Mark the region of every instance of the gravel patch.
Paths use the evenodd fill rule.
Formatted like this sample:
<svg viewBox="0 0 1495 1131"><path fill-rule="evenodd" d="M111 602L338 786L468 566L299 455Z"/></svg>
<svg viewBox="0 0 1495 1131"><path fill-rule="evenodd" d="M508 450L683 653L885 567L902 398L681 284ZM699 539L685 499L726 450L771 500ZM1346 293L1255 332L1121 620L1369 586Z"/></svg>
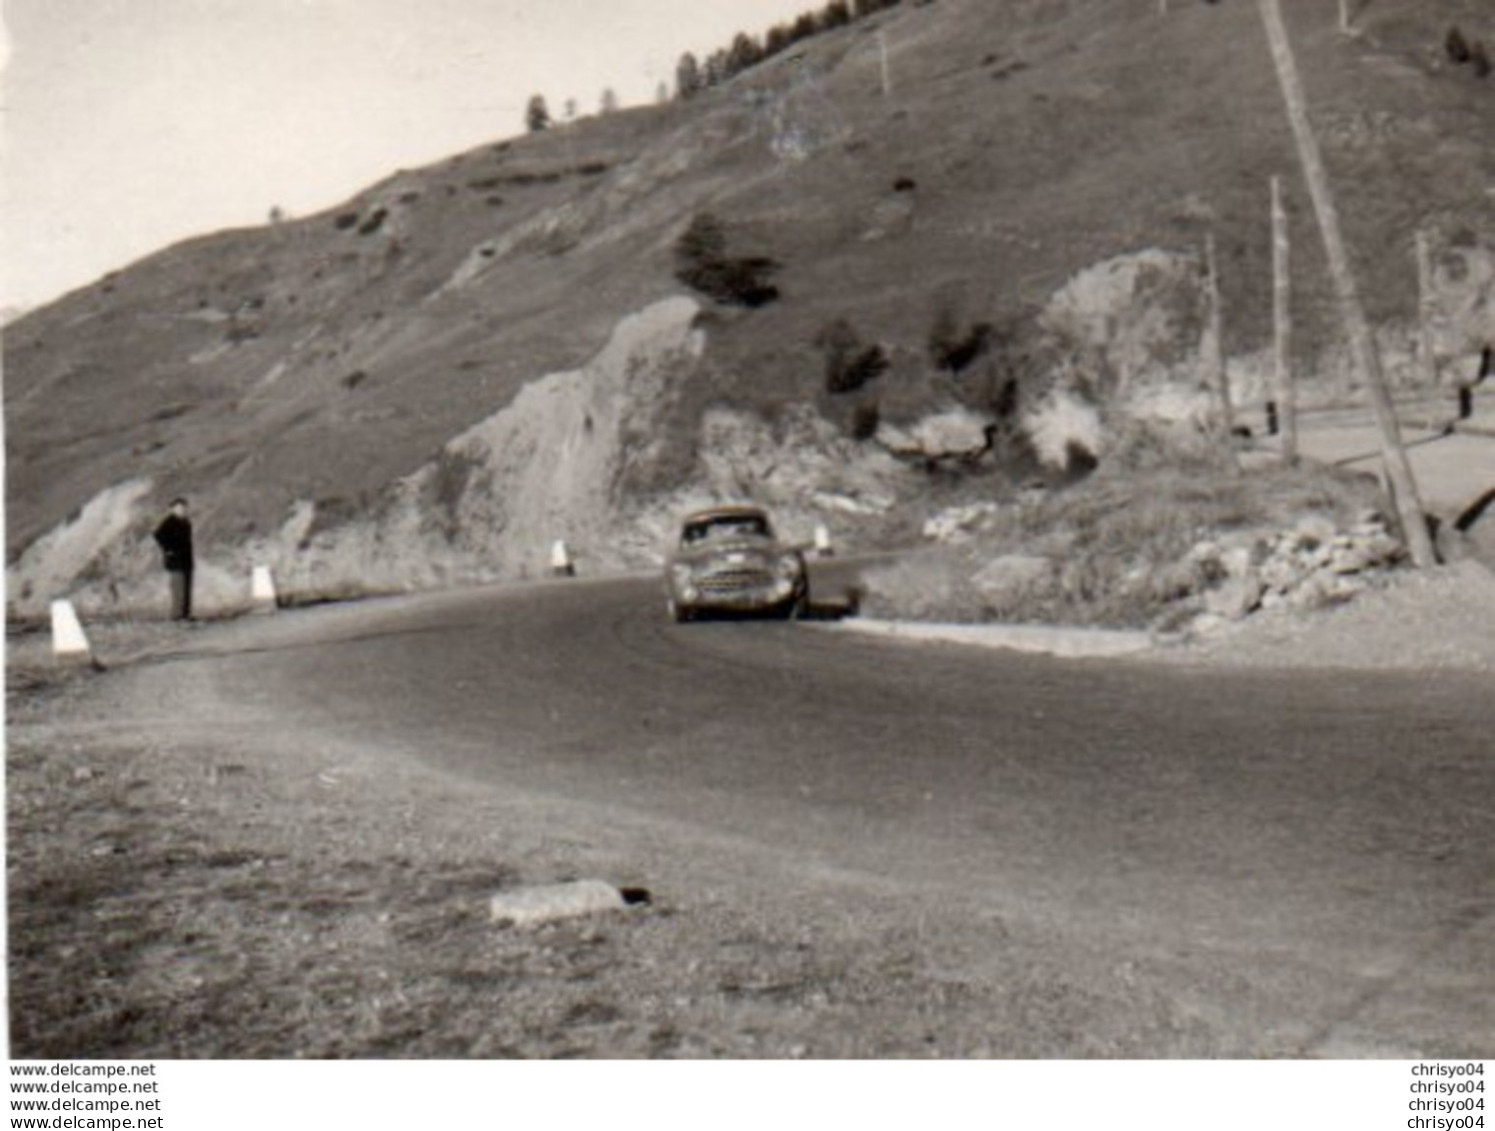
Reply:
<svg viewBox="0 0 1495 1131"><path fill-rule="evenodd" d="M1467 560L1434 569L1397 572L1379 586L1342 605L1309 612L1284 608L1260 612L1205 637L1153 650L1147 657L1191 665L1311 668L1470 670L1495 672L1495 574L1475 561Z"/></svg>

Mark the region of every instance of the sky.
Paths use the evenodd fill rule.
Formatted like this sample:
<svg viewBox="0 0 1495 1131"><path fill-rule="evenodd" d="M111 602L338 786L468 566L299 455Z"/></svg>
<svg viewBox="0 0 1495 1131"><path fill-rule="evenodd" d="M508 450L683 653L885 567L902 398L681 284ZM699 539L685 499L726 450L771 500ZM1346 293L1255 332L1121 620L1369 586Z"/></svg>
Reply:
<svg viewBox="0 0 1495 1131"><path fill-rule="evenodd" d="M400 168L418 167L523 130L524 107L532 94L543 94L556 118L572 98L583 115L597 111L603 90L612 88L624 106L651 102L684 51L707 54L742 30L760 36L769 26L823 5L823 0L3 0L3 118L0 122L0 309L32 308L181 239L219 229L265 222L273 206L294 217L330 207Z"/></svg>

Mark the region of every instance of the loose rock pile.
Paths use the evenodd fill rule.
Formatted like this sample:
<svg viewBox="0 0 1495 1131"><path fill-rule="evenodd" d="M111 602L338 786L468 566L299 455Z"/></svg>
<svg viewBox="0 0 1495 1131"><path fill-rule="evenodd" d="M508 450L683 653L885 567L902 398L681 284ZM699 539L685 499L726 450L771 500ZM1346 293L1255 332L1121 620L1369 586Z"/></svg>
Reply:
<svg viewBox="0 0 1495 1131"><path fill-rule="evenodd" d="M1000 511L998 504L991 502L980 502L947 508L926 521L921 532L926 539L942 543L957 543L969 541L985 530Z"/></svg>
<svg viewBox="0 0 1495 1131"><path fill-rule="evenodd" d="M1348 601L1371 586L1377 578L1403 558L1404 548L1378 513L1366 513L1347 530L1338 530L1332 521L1321 516L1305 516L1293 529L1276 533L1242 532L1194 545L1188 559L1212 583L1203 595L1203 607L1186 626L1194 634L1208 634L1261 610L1280 608L1313 609Z"/></svg>

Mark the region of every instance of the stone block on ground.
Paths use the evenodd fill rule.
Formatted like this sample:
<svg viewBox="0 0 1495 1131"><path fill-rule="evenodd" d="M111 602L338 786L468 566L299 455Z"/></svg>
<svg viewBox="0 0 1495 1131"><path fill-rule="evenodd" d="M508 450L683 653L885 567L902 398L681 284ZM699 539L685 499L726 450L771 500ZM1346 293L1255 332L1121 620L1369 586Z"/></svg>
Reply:
<svg viewBox="0 0 1495 1131"><path fill-rule="evenodd" d="M922 528L923 537L942 542L959 542L968 540L994 519L1000 509L995 503L983 502L948 508L927 521Z"/></svg>
<svg viewBox="0 0 1495 1131"><path fill-rule="evenodd" d="M1258 576L1263 583L1271 592L1285 593L1299 584L1307 575L1311 567L1307 567L1297 559L1295 555L1276 555L1263 564Z"/></svg>
<svg viewBox="0 0 1495 1131"><path fill-rule="evenodd" d="M1205 612L1231 620L1241 620L1260 605L1263 589L1261 581L1254 576L1229 578L1221 585L1205 594Z"/></svg>
<svg viewBox="0 0 1495 1131"><path fill-rule="evenodd" d="M493 922L522 927L532 926L559 919L620 910L632 904L647 902L649 897L639 889L619 889L601 880L579 880L553 884L533 886L502 892L492 897L490 904L490 916Z"/></svg>
<svg viewBox="0 0 1495 1131"><path fill-rule="evenodd" d="M1254 545L1238 544L1226 548L1220 558L1221 564L1228 576L1235 579L1247 578L1260 561Z"/></svg>
<svg viewBox="0 0 1495 1131"><path fill-rule="evenodd" d="M1310 514L1299 518L1294 526L1294 532L1298 535L1300 542L1307 542L1315 544L1326 543L1332 540L1338 532L1332 519L1322 515Z"/></svg>
<svg viewBox="0 0 1495 1131"><path fill-rule="evenodd" d="M1367 546L1352 541L1349 545L1335 546L1328 565L1329 570L1333 573L1342 575L1361 573L1376 563L1376 557Z"/></svg>
<svg viewBox="0 0 1495 1131"><path fill-rule="evenodd" d="M1209 612L1204 612L1199 614L1190 622L1189 629L1192 634L1198 636L1205 636L1220 632L1230 623L1225 617Z"/></svg>

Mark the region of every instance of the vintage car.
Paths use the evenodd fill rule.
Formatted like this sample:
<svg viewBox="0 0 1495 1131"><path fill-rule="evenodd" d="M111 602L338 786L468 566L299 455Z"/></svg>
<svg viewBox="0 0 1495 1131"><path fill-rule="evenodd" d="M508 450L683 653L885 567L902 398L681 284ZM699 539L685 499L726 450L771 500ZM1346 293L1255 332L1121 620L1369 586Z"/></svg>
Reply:
<svg viewBox="0 0 1495 1131"><path fill-rule="evenodd" d="M679 546L667 563L665 573L669 615L681 622L712 614L756 614L792 617L802 614L808 601L808 576L803 552L777 540L767 513L757 506L720 506L691 513L682 522Z"/></svg>

